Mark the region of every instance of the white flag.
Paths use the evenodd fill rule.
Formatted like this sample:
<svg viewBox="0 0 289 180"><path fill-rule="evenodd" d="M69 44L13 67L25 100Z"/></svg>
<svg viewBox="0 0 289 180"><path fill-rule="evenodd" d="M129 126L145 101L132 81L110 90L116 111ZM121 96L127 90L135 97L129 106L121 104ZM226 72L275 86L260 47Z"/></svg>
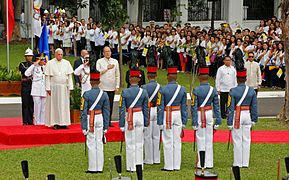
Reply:
<svg viewBox="0 0 289 180"><path fill-rule="evenodd" d="M40 9L42 5L42 0L34 0L33 3L33 25L34 25L33 29L34 35L38 36L39 38L41 35L42 30L41 25L41 20Z"/></svg>

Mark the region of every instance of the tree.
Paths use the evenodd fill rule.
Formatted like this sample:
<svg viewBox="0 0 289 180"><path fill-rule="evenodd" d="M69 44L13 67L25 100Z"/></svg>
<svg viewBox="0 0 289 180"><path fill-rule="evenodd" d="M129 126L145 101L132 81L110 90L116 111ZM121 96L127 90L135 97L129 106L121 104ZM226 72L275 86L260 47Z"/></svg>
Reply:
<svg viewBox="0 0 289 180"><path fill-rule="evenodd" d="M120 77L120 86L123 87L124 87L123 78L123 67L122 52L120 36L120 30L123 25L127 20L128 19L127 12L123 9L121 0L98 0L98 3L101 15L101 21L103 24L105 26L113 28L118 32L118 36L119 48L118 46L119 51Z"/></svg>
<svg viewBox="0 0 289 180"><path fill-rule="evenodd" d="M143 8L142 10L143 6L143 0L138 0L138 15L137 24L141 27L142 27L143 15ZM130 2L133 2L135 0L130 0Z"/></svg>
<svg viewBox="0 0 289 180"><path fill-rule="evenodd" d="M281 14L282 22L281 26L282 30L282 39L284 43L284 47L285 53L284 57L285 59L285 69L286 67L285 76L286 80L285 97L285 101L283 106L280 112L277 117L278 120L288 122L289 120L289 99L288 95L289 85L289 44L289 0L282 0L281 7Z"/></svg>

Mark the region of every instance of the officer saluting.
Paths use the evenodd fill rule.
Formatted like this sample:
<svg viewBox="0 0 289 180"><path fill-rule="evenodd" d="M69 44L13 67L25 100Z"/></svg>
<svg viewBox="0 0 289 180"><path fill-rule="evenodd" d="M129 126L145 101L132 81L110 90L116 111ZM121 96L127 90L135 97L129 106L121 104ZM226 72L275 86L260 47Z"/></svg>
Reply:
<svg viewBox="0 0 289 180"><path fill-rule="evenodd" d="M88 150L88 169L85 173L102 173L103 169L104 160L103 147L103 136L107 131L109 123L110 108L109 103L108 95L104 91L100 90L98 86L100 82L100 72L91 72L90 75L90 81L92 86L91 90L87 91L83 94L81 110L82 110L81 115L81 124L83 133L86 137L87 144Z"/></svg>
<svg viewBox="0 0 289 180"><path fill-rule="evenodd" d="M257 101L256 94L253 88L251 88L245 85L246 77L246 70L242 67L238 70L237 68L237 77L238 87L232 88L229 94L228 105L228 112L229 114L227 122L228 127L232 132L232 137L234 148L234 159L233 166L248 167L249 165L250 150L251 136L250 128L256 123L258 118L257 107Z"/></svg>
<svg viewBox="0 0 289 180"><path fill-rule="evenodd" d="M144 163L147 164L159 164L160 162L160 151L159 146L160 134L160 130L158 125L157 124L157 100L158 92L160 91L161 87L156 81L157 74L157 67L155 66L148 66L147 71L147 76L149 81L148 84L144 85L143 88L147 91L149 99L149 125L146 129L144 133L144 138L145 154Z"/></svg>
<svg viewBox="0 0 289 180"><path fill-rule="evenodd" d="M31 95L33 98L34 105L34 109L35 125L44 125L45 119L45 113L46 93L47 95L45 88L45 76L44 71L45 67L46 59L43 55L44 54L39 54L37 58L36 56L36 60L25 72L25 76L30 77L32 76L32 84Z"/></svg>
<svg viewBox="0 0 289 180"><path fill-rule="evenodd" d="M25 76L25 72L32 64L33 52L29 47L25 52L25 62L21 62L19 65L19 71L20 71L22 75L21 86L21 93L22 109L22 113L23 125L33 125L33 110L34 106L33 99L31 95L32 82L32 78L30 75L29 77Z"/></svg>
<svg viewBox="0 0 289 180"><path fill-rule="evenodd" d="M204 67L199 69L199 76L200 86L196 87L193 91L192 96L192 102L191 106L192 120L193 129L196 130L196 135L198 148L198 152L205 151L205 163L204 168L213 168L213 127L214 122L213 117L213 111L216 118L216 122L214 126L214 129L217 129L221 123L221 118L219 105L218 94L217 90L211 86L208 82L209 67ZM198 162L198 167L200 167L200 159ZM200 157L200 154L197 156Z"/></svg>
<svg viewBox="0 0 289 180"><path fill-rule="evenodd" d="M158 102L158 122L157 122L161 130L163 130L162 135L163 144L164 148L164 166L163 171L167 171L180 170L181 162L181 138L182 128L186 128L185 127L187 120L187 113L186 98L187 96L185 88L177 84L176 80L177 78L177 68L173 67L167 68L168 74L167 76L168 80L168 84L162 88L162 93L159 93Z"/></svg>
<svg viewBox="0 0 289 180"><path fill-rule="evenodd" d="M129 89L123 89L120 101L120 105L119 118L120 116L119 124L121 131L125 132L126 146L126 165L127 171L136 171L136 165L143 165L143 141L144 137L143 132L144 128L148 127L148 96L147 92L138 86L138 82L140 81L140 70L130 70L130 75L129 80L131 85Z"/></svg>

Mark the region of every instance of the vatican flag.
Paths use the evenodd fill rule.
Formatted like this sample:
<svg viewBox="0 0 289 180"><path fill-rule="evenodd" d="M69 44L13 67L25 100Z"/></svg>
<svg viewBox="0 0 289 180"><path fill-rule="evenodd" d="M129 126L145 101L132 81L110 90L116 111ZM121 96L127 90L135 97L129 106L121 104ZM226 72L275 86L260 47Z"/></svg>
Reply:
<svg viewBox="0 0 289 180"><path fill-rule="evenodd" d="M282 68L279 68L278 72L277 73L278 78L280 78L282 76L283 72Z"/></svg>

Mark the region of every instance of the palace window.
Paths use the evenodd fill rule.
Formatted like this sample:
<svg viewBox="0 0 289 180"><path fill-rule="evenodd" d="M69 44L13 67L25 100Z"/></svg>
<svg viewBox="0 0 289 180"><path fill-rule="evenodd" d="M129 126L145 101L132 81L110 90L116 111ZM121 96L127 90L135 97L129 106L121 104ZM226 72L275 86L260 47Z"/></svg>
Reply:
<svg viewBox="0 0 289 180"><path fill-rule="evenodd" d="M244 15L244 19L252 20L267 19L271 18L274 14L274 0L245 0L243 1Z"/></svg>
<svg viewBox="0 0 289 180"><path fill-rule="evenodd" d="M143 0L143 21L146 22L151 20L158 21L165 21L165 17L164 17L166 13L164 12L172 11L172 9L176 7L176 0Z"/></svg>
<svg viewBox="0 0 289 180"><path fill-rule="evenodd" d="M206 21L211 20L213 0L188 0L188 21ZM217 20L221 20L221 0L215 0L215 13L214 19Z"/></svg>

